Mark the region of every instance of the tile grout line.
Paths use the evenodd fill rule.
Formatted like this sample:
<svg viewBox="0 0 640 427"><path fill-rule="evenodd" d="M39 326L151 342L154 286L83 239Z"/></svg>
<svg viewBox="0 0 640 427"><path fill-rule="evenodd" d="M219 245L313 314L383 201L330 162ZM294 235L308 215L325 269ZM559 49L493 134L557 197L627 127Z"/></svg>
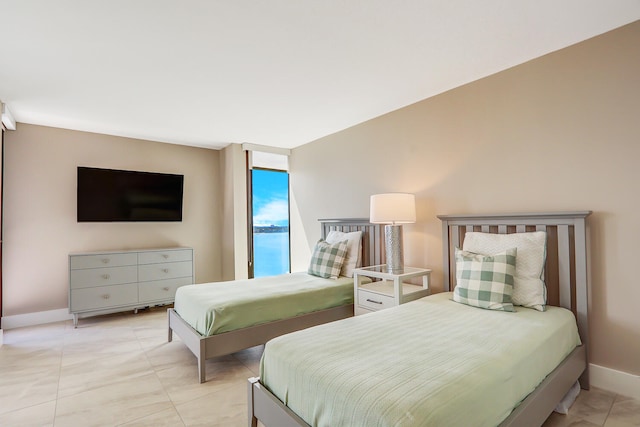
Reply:
<svg viewBox="0 0 640 427"><path fill-rule="evenodd" d="M238 361L254 375L257 376L260 374L254 373L254 372L251 368L251 367L238 357L237 357L235 353L231 354L232 358L233 357ZM262 346L264 347L264 343Z"/></svg>
<svg viewBox="0 0 640 427"><path fill-rule="evenodd" d="M184 426L186 426L186 424L179 411L178 411L174 401L173 400L166 389L165 385L162 381L161 377L158 374L157 368L153 364L149 358L147 354L147 350L145 349L140 341L140 337L136 334L134 329L134 334L137 340L141 347L145 357L158 381L161 385L164 392L172 406L175 412Z"/></svg>
<svg viewBox="0 0 640 427"><path fill-rule="evenodd" d="M65 321L64 327L62 335L62 343L60 353L60 358L58 372L58 379L57 383L55 400L54 407L53 417L51 425L55 427L58 406L58 402L60 391L60 386L63 360L65 347L65 339L67 334L67 330L69 326L69 321Z"/></svg>
<svg viewBox="0 0 640 427"><path fill-rule="evenodd" d="M607 422L608 419L611 414L611 412L617 400L620 396L619 394L615 394L615 395L609 408L606 415L604 422L602 426L606 426Z"/></svg>

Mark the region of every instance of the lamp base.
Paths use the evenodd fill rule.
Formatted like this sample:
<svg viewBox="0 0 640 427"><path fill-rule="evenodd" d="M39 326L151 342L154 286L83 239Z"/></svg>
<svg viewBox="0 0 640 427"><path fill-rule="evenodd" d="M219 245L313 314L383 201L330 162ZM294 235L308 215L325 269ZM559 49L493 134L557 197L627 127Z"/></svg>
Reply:
<svg viewBox="0 0 640 427"><path fill-rule="evenodd" d="M403 244L402 225L385 225L385 245L387 265L388 272L393 273L402 273L404 269L404 261L402 247L403 249Z"/></svg>

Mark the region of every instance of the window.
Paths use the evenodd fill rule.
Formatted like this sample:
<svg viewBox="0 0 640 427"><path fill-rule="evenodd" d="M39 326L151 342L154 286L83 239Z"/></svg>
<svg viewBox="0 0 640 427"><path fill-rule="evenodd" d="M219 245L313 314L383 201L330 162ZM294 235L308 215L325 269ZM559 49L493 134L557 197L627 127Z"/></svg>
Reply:
<svg viewBox="0 0 640 427"><path fill-rule="evenodd" d="M254 168L251 172L252 192L252 203L253 277L271 276L290 272L289 239L289 196L288 192L289 178L287 171L259 169Z"/></svg>
<svg viewBox="0 0 640 427"><path fill-rule="evenodd" d="M290 272L289 193L289 175L287 169L288 158L286 155L253 151L248 151L247 157L248 167L248 193L249 201L248 205L249 213L249 278L271 276Z"/></svg>

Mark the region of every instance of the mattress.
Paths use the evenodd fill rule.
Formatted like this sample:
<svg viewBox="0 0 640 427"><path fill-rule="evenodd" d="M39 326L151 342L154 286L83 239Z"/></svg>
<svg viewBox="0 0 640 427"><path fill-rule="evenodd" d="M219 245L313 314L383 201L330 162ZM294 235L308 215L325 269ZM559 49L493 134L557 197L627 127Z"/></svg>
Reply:
<svg viewBox="0 0 640 427"><path fill-rule="evenodd" d="M497 426L580 342L574 315L563 308L551 307L545 312L518 307L516 313L498 312L471 307L450 301L451 293L441 293L389 309L303 330L276 338L267 343L261 361L261 383L311 426Z"/></svg>
<svg viewBox="0 0 640 427"><path fill-rule="evenodd" d="M177 289L174 307L179 316L201 334L207 336L218 334L290 317L353 303L353 278L325 279L303 273L292 273L278 276L183 286Z"/></svg>

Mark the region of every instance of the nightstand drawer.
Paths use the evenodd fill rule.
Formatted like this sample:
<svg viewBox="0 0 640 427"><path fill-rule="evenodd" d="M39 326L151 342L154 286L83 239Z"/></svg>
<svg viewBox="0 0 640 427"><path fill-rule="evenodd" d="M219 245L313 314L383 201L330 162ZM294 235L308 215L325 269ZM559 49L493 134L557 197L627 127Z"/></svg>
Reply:
<svg viewBox="0 0 640 427"><path fill-rule="evenodd" d="M394 306L394 298L391 296L382 295L378 293L372 292L367 291L359 288L358 293L358 305L371 310L379 310L388 308Z"/></svg>

